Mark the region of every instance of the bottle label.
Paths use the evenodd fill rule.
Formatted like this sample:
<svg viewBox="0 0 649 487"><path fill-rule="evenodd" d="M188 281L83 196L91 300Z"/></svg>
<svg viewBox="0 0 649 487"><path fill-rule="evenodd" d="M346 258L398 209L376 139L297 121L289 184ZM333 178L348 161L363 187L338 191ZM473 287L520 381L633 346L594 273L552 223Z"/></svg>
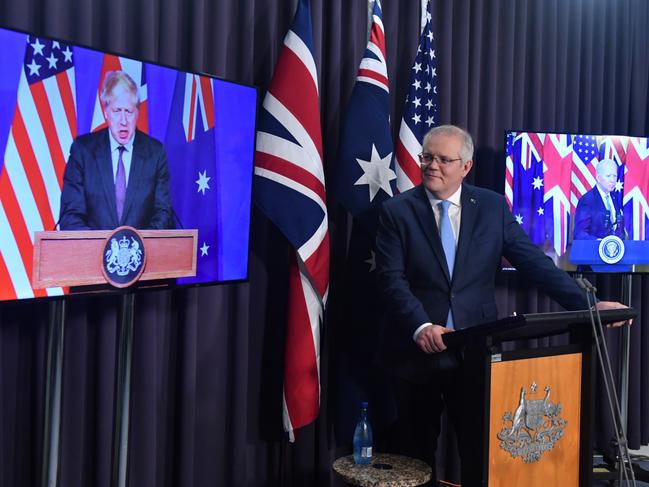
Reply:
<svg viewBox="0 0 649 487"><path fill-rule="evenodd" d="M372 456L372 447L370 446L368 447L362 447L361 450L361 457L364 458L371 458Z"/></svg>

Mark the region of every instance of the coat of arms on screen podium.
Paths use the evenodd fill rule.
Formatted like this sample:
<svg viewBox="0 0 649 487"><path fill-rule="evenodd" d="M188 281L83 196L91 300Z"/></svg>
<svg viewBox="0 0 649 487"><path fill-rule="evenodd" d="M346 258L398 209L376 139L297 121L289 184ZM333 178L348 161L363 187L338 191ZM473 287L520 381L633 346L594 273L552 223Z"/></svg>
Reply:
<svg viewBox="0 0 649 487"><path fill-rule="evenodd" d="M552 449L556 443L563 436L567 421L560 416L562 409L561 403L552 403L549 399L551 390L550 386L545 386L545 396L541 399L530 399L537 391L537 383L531 383L529 397L525 387L521 387L519 402L518 406L513 415L509 410L502 415L503 427L497 434L500 444L500 448L510 453L513 458L519 457L526 463L533 463L539 461L543 453Z"/></svg>

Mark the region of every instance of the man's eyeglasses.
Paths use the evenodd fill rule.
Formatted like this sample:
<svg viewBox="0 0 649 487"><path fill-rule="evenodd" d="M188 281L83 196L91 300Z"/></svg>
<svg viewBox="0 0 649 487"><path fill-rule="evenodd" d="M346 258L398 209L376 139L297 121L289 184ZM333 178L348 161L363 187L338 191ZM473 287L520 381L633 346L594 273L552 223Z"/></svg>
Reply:
<svg viewBox="0 0 649 487"><path fill-rule="evenodd" d="M422 165L430 165L434 161L441 165L445 165L444 166L452 164L454 162L463 160L460 158L449 158L442 156L426 153L418 153L419 160Z"/></svg>

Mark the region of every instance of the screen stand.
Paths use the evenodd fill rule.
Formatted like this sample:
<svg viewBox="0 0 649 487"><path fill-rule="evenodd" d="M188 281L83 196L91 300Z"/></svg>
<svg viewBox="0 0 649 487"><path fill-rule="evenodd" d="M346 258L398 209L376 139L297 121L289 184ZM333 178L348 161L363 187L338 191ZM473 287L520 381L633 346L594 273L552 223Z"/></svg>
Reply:
<svg viewBox="0 0 649 487"><path fill-rule="evenodd" d="M47 352L45 398L44 432L41 487L56 487L58 480L58 475L60 452L61 397L62 393L62 369L64 345L64 331L65 299L56 299L49 304L49 326L47 342Z"/></svg>
<svg viewBox="0 0 649 487"><path fill-rule="evenodd" d="M132 355L133 325L135 294L131 292L121 295L120 310L120 332L117 352L118 356L118 362L116 382L116 406L113 441L113 457L112 480L111 485L119 487L126 487L128 459L128 445L130 410L131 375Z"/></svg>

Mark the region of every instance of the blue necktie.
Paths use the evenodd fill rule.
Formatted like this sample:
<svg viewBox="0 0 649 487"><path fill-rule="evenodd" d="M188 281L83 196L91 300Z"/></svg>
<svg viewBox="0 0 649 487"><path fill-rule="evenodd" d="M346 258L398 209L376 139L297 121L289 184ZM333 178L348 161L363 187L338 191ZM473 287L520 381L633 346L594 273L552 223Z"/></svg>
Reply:
<svg viewBox="0 0 649 487"><path fill-rule="evenodd" d="M448 213L448 209L451 203L450 201L446 200L439 203L440 213L440 235L446 259L450 277L452 278L454 266L456 247L456 243L450 219ZM454 322L451 309L449 309L446 326L448 328L454 328Z"/></svg>

